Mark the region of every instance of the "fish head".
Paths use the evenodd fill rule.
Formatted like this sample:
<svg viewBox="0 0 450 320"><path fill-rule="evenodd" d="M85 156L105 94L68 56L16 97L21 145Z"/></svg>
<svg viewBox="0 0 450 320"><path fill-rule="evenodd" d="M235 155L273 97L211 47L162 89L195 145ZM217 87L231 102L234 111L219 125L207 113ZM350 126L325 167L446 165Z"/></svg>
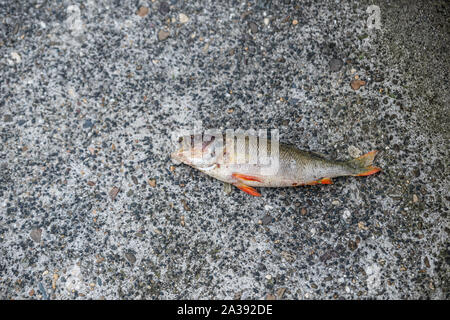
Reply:
<svg viewBox="0 0 450 320"><path fill-rule="evenodd" d="M190 135L179 137L177 150L171 154L172 161L181 162L201 170L207 170L215 168L218 162L218 157L220 153L218 151L218 142L215 136L210 136L199 134L195 135Z"/></svg>

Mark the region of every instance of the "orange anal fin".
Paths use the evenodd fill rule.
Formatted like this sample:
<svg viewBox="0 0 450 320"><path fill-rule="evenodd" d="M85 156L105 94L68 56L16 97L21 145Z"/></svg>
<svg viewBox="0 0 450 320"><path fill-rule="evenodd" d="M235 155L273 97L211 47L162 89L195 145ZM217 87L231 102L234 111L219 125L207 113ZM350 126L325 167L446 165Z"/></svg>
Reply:
<svg viewBox="0 0 450 320"><path fill-rule="evenodd" d="M235 186L244 192L253 196L261 196L261 194L255 189L251 187L244 184L238 183L233 185L235 185Z"/></svg>
<svg viewBox="0 0 450 320"><path fill-rule="evenodd" d="M257 177L243 174L235 173L233 173L232 176L233 177L240 180L253 181L262 182L262 180Z"/></svg>
<svg viewBox="0 0 450 320"><path fill-rule="evenodd" d="M323 179L315 181L311 181L303 184L301 185L315 186L313 185L324 184L331 184L333 183L331 179L329 178L323 178Z"/></svg>
<svg viewBox="0 0 450 320"><path fill-rule="evenodd" d="M370 167L367 167L367 171L365 171L361 173L356 175L357 176L366 176L374 174L382 170L381 169L381 168L376 167L372 166L368 166Z"/></svg>
<svg viewBox="0 0 450 320"><path fill-rule="evenodd" d="M329 178L324 178L320 180L319 183L322 184L333 184L332 180Z"/></svg>

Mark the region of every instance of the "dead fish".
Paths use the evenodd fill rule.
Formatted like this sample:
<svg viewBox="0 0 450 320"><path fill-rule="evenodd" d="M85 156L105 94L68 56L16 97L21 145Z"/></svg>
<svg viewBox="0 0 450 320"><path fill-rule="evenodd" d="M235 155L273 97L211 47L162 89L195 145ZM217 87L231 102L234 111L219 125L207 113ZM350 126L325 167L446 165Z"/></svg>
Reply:
<svg viewBox="0 0 450 320"><path fill-rule="evenodd" d="M182 137L179 139L180 144L179 148L171 154L171 158L191 166L217 179L235 186L241 190L253 196L262 196L254 187L291 187L309 185L332 184L332 178L343 176L367 176L379 172L381 169L372 165L375 156L378 151L372 151L358 158L346 161L329 160L318 154L298 149L294 146L280 143L274 143L269 139L264 139L257 136L210 136L199 134Z"/></svg>

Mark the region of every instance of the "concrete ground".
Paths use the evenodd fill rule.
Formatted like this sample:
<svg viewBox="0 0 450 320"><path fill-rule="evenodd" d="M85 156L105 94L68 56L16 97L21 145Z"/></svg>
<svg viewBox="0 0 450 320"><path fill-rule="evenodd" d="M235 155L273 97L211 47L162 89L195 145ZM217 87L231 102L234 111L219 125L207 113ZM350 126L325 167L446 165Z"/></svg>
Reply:
<svg viewBox="0 0 450 320"><path fill-rule="evenodd" d="M445 1L300 1L278 0L232 1L91 1L0 1L0 299L10 299L449 299L448 201L449 101L449 3ZM205 128L280 129L280 140L342 160L375 149L381 151L375 162L384 171L373 176L337 178L333 185L295 188L261 189L262 197L254 198L234 188L231 194L224 192L223 184L187 166L173 164L169 156L174 147L171 136L181 128L190 127L199 120ZM380 6L381 28L368 28L376 22L366 10L373 4Z"/></svg>

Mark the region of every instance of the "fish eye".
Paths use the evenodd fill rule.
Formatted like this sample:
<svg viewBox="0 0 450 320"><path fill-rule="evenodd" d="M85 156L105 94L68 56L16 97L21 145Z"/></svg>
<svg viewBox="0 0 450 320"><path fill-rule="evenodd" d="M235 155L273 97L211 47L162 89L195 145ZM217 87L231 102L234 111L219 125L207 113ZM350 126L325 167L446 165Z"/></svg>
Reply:
<svg viewBox="0 0 450 320"><path fill-rule="evenodd" d="M183 137L179 137L178 139L178 143L184 142L182 141L184 140Z"/></svg>

